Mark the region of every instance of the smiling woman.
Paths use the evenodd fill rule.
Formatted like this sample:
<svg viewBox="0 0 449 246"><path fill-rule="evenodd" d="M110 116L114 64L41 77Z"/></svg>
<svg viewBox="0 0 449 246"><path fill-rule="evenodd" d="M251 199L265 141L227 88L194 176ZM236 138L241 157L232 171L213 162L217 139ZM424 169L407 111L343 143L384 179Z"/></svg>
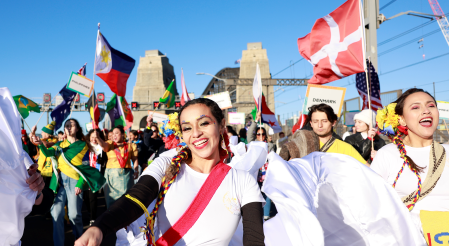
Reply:
<svg viewBox="0 0 449 246"><path fill-rule="evenodd" d="M409 89L393 103L387 106L378 117L377 122L383 133L389 134L395 144L389 144L379 150L370 167L393 186L404 203L411 212L414 221L421 229L420 210L437 211L449 211L449 171L447 165L447 155L448 145L438 143L433 139L439 120L439 114L436 101L429 93L421 89Z"/></svg>
<svg viewBox="0 0 449 246"><path fill-rule="evenodd" d="M146 208L156 199L155 206L149 217L147 237L150 245L228 245L236 229L241 218L243 223L243 239L244 245L264 245L264 239L262 219L262 205L263 199L258 185L254 177L245 171L235 169L224 163L228 154L228 138L226 133L224 116L221 109L214 101L203 98L188 101L181 109L178 116L183 139L186 144L174 158L159 157L144 171L138 183L123 197L118 200L99 218L95 222L74 245L99 245L105 235L112 233L136 220L145 212L142 208Z"/></svg>

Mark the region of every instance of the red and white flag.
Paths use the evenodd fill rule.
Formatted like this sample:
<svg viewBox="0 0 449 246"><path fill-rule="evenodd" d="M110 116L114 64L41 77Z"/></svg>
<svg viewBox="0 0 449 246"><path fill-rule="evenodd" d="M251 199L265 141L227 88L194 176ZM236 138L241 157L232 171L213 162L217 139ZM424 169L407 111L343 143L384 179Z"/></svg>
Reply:
<svg viewBox="0 0 449 246"><path fill-rule="evenodd" d="M185 83L183 72L183 69L180 70L182 70L181 75L181 84L182 88L181 105L184 106L188 101L192 100L189 97Z"/></svg>
<svg viewBox="0 0 449 246"><path fill-rule="evenodd" d="M261 76L260 69L258 64L257 62L256 68L256 72L253 83L253 95L256 105L258 113L259 112L263 109L261 108L262 104L262 89Z"/></svg>
<svg viewBox="0 0 449 246"><path fill-rule="evenodd" d="M310 33L297 41L300 54L314 66L314 76L307 82L313 84L325 84L356 73L364 72L364 53L362 16L360 0L349 0L331 13L316 21Z"/></svg>

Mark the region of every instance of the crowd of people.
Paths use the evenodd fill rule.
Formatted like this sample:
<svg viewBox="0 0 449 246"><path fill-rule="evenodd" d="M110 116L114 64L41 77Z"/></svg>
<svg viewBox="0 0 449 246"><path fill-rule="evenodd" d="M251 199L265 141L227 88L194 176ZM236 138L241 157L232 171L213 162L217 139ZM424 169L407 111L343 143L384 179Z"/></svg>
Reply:
<svg viewBox="0 0 449 246"><path fill-rule="evenodd" d="M445 168L447 161L447 146L432 139L440 118L435 99L428 93L420 89L409 89L393 103L378 112L367 109L355 114L353 132L341 138L334 130L338 117L328 104L310 106L304 127L287 135L282 131L278 136L279 140L289 138L281 145L274 143L264 127L256 125L262 114L258 112L248 128L241 128L238 134L232 127L227 125L222 111L214 101L202 98L189 101L180 110L174 123L179 130L176 145L166 143L175 139L164 136L165 130L153 122L151 115L147 119L147 127L144 131L132 130L127 134L121 125L109 130L92 129L85 136L77 119L68 119L63 126L63 130L55 135L54 122L42 128L41 137L37 136L35 126L29 134L22 130L22 146L37 165L45 187L38 192L47 200L52 200L50 211L53 222L53 245L64 245L64 218L66 214L72 226L77 246L99 245L105 236L128 226L145 214L146 239L152 245L227 245L233 242L238 230L243 230L241 245L266 245L264 221L268 221L282 211L277 211L275 202L264 192L277 184L264 184L270 177L269 170L278 168L280 164L304 158L315 152L327 153L327 157L339 161L341 156L350 157L349 161L358 163L361 170L372 170L384 180L386 186L392 186L398 195L387 199L403 204L402 209L410 211L410 217L422 237L415 245L426 245L419 215L421 210L436 211L449 211L449 171ZM81 212L83 199L90 214L90 228L84 233ZM97 215L98 192L103 192L106 202L107 212ZM393 143L387 144L379 135L387 135Z"/></svg>

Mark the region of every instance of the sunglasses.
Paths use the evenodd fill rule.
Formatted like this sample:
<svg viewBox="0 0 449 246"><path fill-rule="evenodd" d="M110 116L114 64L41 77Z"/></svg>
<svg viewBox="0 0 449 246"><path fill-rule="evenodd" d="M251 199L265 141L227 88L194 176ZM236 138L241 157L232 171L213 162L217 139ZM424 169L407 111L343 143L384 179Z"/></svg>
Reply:
<svg viewBox="0 0 449 246"><path fill-rule="evenodd" d="M260 135L264 136L267 134L264 133L258 133L255 135L260 136Z"/></svg>

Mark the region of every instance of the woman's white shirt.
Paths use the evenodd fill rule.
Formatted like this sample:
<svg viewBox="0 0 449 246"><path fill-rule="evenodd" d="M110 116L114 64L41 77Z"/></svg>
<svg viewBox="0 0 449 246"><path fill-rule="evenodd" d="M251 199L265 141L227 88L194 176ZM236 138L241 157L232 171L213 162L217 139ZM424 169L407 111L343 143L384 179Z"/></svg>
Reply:
<svg viewBox="0 0 449 246"><path fill-rule="evenodd" d="M444 171L433 190L424 198L420 201L417 202L414 208L411 212L414 221L421 229L419 215L421 210L434 211L449 211L449 166L448 161L446 158ZM395 179L402 166L403 161L395 144L388 144L379 150L370 167L385 179L388 184L393 185ZM396 184L395 189L400 198L410 194L416 190L418 185L418 179L408 166L405 167ZM420 173L421 181L424 184L429 168L429 158L431 150L431 146L420 148L405 146L407 154L418 166L425 167L423 172ZM449 157L449 145L442 144L446 152L446 157Z"/></svg>
<svg viewBox="0 0 449 246"><path fill-rule="evenodd" d="M197 221L181 240L175 246L188 245L218 245L223 246L228 245L236 229L241 216L240 211L241 207L252 202L264 202L258 185L255 179L247 172L231 168L209 203ZM157 231L155 232L156 238L162 236L171 226L175 224L184 213L192 202L209 175L197 172L184 163L175 181L171 186L166 194L164 201L159 209L157 216ZM160 186L163 177L167 168L171 161L171 158L165 157L159 157L144 171L142 175L150 175L155 178Z"/></svg>

